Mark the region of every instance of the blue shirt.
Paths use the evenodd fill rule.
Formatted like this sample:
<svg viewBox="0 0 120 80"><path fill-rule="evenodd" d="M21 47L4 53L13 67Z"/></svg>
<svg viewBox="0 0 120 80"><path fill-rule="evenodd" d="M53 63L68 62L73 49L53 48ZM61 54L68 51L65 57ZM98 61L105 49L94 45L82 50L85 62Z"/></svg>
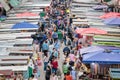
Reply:
<svg viewBox="0 0 120 80"><path fill-rule="evenodd" d="M77 75L76 71L74 70L71 71L72 78L73 80L76 79Z"/></svg>
<svg viewBox="0 0 120 80"><path fill-rule="evenodd" d="M52 38L58 38L58 35L55 31L52 36Z"/></svg>
<svg viewBox="0 0 120 80"><path fill-rule="evenodd" d="M58 42L56 42L54 46L54 47L57 51L60 47L60 43Z"/></svg>
<svg viewBox="0 0 120 80"><path fill-rule="evenodd" d="M57 58L58 56L58 52L56 50L53 55Z"/></svg>
<svg viewBox="0 0 120 80"><path fill-rule="evenodd" d="M43 41L47 40L47 37L44 33L43 37Z"/></svg>
<svg viewBox="0 0 120 80"><path fill-rule="evenodd" d="M48 50L49 48L48 44L47 43L43 43L42 48L42 50Z"/></svg>

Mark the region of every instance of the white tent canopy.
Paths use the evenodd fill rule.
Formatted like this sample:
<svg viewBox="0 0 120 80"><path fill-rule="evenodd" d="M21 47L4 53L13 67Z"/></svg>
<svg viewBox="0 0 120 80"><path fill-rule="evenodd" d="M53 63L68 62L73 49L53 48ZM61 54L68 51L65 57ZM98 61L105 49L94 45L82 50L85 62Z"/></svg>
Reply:
<svg viewBox="0 0 120 80"><path fill-rule="evenodd" d="M27 59L25 60L29 59L29 56L0 56L0 59L3 60L3 59L6 60L6 59L9 60L17 60L15 59L19 60L23 60L22 59L24 60Z"/></svg>
<svg viewBox="0 0 120 80"><path fill-rule="evenodd" d="M0 66L0 70L6 70L19 71L27 71L28 70L28 66Z"/></svg>

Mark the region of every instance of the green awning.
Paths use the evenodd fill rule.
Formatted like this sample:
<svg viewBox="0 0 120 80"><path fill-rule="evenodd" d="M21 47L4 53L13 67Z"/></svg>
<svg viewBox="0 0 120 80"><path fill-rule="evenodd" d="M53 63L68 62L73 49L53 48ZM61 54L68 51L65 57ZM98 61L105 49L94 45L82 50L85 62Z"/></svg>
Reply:
<svg viewBox="0 0 120 80"><path fill-rule="evenodd" d="M106 2L112 1L110 0L103 0Z"/></svg>
<svg viewBox="0 0 120 80"><path fill-rule="evenodd" d="M20 2L17 0L10 0L9 2L12 7L17 7L18 6Z"/></svg>
<svg viewBox="0 0 120 80"><path fill-rule="evenodd" d="M102 45L113 46L120 47L120 43L118 42L106 42L102 41L104 42L100 41L96 41L98 42L93 42L93 45Z"/></svg>

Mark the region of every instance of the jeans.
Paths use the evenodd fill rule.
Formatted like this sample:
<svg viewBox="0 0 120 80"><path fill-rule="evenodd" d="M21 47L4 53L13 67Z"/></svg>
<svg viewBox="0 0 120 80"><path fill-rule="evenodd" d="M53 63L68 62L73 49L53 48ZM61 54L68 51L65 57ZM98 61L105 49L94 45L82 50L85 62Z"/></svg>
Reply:
<svg viewBox="0 0 120 80"><path fill-rule="evenodd" d="M52 72L55 72L56 74L57 68L52 68Z"/></svg>
<svg viewBox="0 0 120 80"><path fill-rule="evenodd" d="M44 71L46 71L46 69L48 62L44 62Z"/></svg>
<svg viewBox="0 0 120 80"><path fill-rule="evenodd" d="M66 41L66 39L63 39L65 46L67 44Z"/></svg>

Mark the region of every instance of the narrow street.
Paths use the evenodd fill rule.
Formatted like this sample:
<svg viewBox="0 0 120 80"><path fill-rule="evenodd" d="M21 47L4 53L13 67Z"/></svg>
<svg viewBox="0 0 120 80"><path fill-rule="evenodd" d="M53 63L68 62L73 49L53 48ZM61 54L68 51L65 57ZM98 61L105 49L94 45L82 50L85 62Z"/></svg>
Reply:
<svg viewBox="0 0 120 80"><path fill-rule="evenodd" d="M0 53L0 80L115 80L120 80L120 22L120 0L0 0Z"/></svg>

